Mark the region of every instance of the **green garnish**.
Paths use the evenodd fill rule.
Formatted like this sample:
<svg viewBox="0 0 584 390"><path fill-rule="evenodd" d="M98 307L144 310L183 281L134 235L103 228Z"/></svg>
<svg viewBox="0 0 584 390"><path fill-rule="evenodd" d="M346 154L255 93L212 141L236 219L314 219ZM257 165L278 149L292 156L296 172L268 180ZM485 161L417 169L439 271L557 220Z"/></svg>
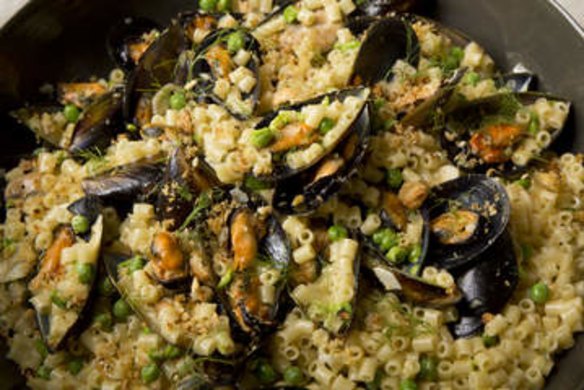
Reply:
<svg viewBox="0 0 584 390"><path fill-rule="evenodd" d="M292 5L290 5L284 9L283 13L283 17L286 23L291 24L295 22L297 20L298 16L298 11L296 7Z"/></svg>
<svg viewBox="0 0 584 390"><path fill-rule="evenodd" d="M484 345L486 348L490 348L496 346L499 342L500 341L498 336L496 335L492 336L485 334L482 335L482 340Z"/></svg>
<svg viewBox="0 0 584 390"><path fill-rule="evenodd" d="M400 169L395 168L393 169L389 169L386 174L386 181L388 185L391 189L399 189L403 183L403 177L402 173Z"/></svg>
<svg viewBox="0 0 584 390"><path fill-rule="evenodd" d="M544 304L549 298L550 291L548 285L543 282L539 282L532 286L529 291L529 296L535 303L540 304Z"/></svg>
<svg viewBox="0 0 584 390"><path fill-rule="evenodd" d="M67 301L62 298L59 296L57 291L53 291L50 296L51 300L51 302L61 309L66 309L67 307Z"/></svg>
<svg viewBox="0 0 584 390"><path fill-rule="evenodd" d="M208 208L211 204L211 199L207 192L203 192L196 200L195 206L189 215L185 220L178 230L181 231L187 228L197 217L204 209Z"/></svg>
<svg viewBox="0 0 584 390"><path fill-rule="evenodd" d="M259 129L253 131L251 137L250 141L253 146L259 149L266 147L274 140L274 135L271 129L266 127Z"/></svg>
<svg viewBox="0 0 584 390"><path fill-rule="evenodd" d="M406 258L408 254L406 250L399 246L393 246L386 254L386 259L395 264L399 264L403 262Z"/></svg>
<svg viewBox="0 0 584 390"><path fill-rule="evenodd" d="M80 116L80 111L77 106L76 106L72 104L69 104L64 107L63 112L63 113L65 117L69 123L76 123L78 120Z"/></svg>
<svg viewBox="0 0 584 390"><path fill-rule="evenodd" d="M348 237L348 232L346 228L340 225L332 225L328 230L328 236L331 241L334 242Z"/></svg>
<svg viewBox="0 0 584 390"><path fill-rule="evenodd" d="M83 284L89 285L93 282L95 274L95 270L93 265L91 264L78 262L76 265L76 269L78 276L79 281Z"/></svg>
<svg viewBox="0 0 584 390"><path fill-rule="evenodd" d="M232 280L234 275L233 270L229 269L228 269L226 273L222 276L217 286L218 289L222 289L226 287L230 284Z"/></svg>
<svg viewBox="0 0 584 390"><path fill-rule="evenodd" d="M235 32L230 34L227 39L227 48L229 52L233 54L238 52L238 51L244 47L244 37L241 31L237 31Z"/></svg>
<svg viewBox="0 0 584 390"><path fill-rule="evenodd" d="M169 103L170 103L170 107L175 110L180 110L186 106L186 97L184 93L182 92L176 92L171 95Z"/></svg>
<svg viewBox="0 0 584 390"><path fill-rule="evenodd" d="M160 376L160 371L159 367L155 364L150 364L143 367L142 366L141 373L141 377L142 381L146 384L149 384L157 380Z"/></svg>
<svg viewBox="0 0 584 390"><path fill-rule="evenodd" d="M321 121L318 127L321 134L325 134L334 128L335 124L335 121L330 118L326 117L321 120Z"/></svg>
<svg viewBox="0 0 584 390"><path fill-rule="evenodd" d="M127 317L132 313L132 309L131 308L126 301L120 298L114 304L112 308L113 315L119 320L126 320Z"/></svg>

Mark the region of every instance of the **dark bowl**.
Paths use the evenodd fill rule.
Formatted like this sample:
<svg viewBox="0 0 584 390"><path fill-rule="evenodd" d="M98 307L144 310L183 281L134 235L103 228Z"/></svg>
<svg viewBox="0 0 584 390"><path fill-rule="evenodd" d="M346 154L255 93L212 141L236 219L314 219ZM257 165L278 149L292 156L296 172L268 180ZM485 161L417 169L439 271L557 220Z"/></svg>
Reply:
<svg viewBox="0 0 584 390"><path fill-rule="evenodd" d="M17 132L12 126L5 112L34 99L42 83L84 79L91 75L105 76L113 64L108 59L105 47L105 36L111 26L126 16L145 16L165 25L177 12L195 8L195 0L32 0L0 32L0 125L3 135L0 145L0 167L8 168L35 147L32 134ZM509 69L519 61L538 74L540 88L571 100L575 109L569 126L555 146L560 151L584 151L584 34L559 6L546 0L439 0L432 11L435 17L446 24L461 29L487 48L501 67ZM548 381L547 389L584 389L584 337L578 337L575 347L559 356L559 361ZM23 381L12 364L0 357L0 388L21 388ZM0 353L4 356L4 348L0 347Z"/></svg>

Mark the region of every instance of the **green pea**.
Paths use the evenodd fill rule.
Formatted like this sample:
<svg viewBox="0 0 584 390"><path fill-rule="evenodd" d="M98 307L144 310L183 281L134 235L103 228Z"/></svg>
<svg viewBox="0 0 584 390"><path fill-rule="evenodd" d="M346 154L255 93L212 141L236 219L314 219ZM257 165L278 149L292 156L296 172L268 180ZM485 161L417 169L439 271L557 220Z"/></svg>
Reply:
<svg viewBox="0 0 584 390"><path fill-rule="evenodd" d="M98 291L100 295L104 296L109 297L113 296L116 292L116 290L110 279L108 277L104 277L100 282L98 286Z"/></svg>
<svg viewBox="0 0 584 390"><path fill-rule="evenodd" d="M473 86L476 86L480 80L480 75L475 72L468 72L465 77L467 83Z"/></svg>
<svg viewBox="0 0 584 390"><path fill-rule="evenodd" d="M95 274L93 264L81 263L78 262L76 265L76 269L78 276L78 280L83 284L89 285L93 282Z"/></svg>
<svg viewBox="0 0 584 390"><path fill-rule="evenodd" d="M76 123L78 120L80 116L80 110L76 106L72 104L69 104L64 107L63 112L64 115L68 122L72 123Z"/></svg>
<svg viewBox="0 0 584 390"><path fill-rule="evenodd" d="M148 354L151 359L155 361L161 361L170 359L174 359L182 355L182 350L175 346L169 343L164 349L160 350L156 350L152 351Z"/></svg>
<svg viewBox="0 0 584 390"><path fill-rule="evenodd" d="M444 68L447 70L454 70L459 67L460 63L464 57L464 51L462 48L458 47L453 47L450 52L449 54L444 61Z"/></svg>
<svg viewBox="0 0 584 390"><path fill-rule="evenodd" d="M384 230L385 229L380 229L375 232L372 237L373 242L377 245L381 245L381 243L385 235Z"/></svg>
<svg viewBox="0 0 584 390"><path fill-rule="evenodd" d="M264 384L273 383L277 379L277 375L273 367L266 361L262 359L258 362L256 370L256 375L259 381Z"/></svg>
<svg viewBox="0 0 584 390"><path fill-rule="evenodd" d="M71 223L71 225L75 234L83 234L89 231L90 226L89 221L85 216L81 215L76 215L72 218Z"/></svg>
<svg viewBox="0 0 584 390"><path fill-rule="evenodd" d="M529 189L531 185L531 181L529 177L525 177L516 181L516 183L525 189Z"/></svg>
<svg viewBox="0 0 584 390"><path fill-rule="evenodd" d="M141 257L140 256L136 256L134 257L129 259L125 261L120 264L121 267L126 267L131 271L129 272L134 272L141 269L146 265L146 261Z"/></svg>
<svg viewBox="0 0 584 390"><path fill-rule="evenodd" d="M422 248L420 244L415 244L411 249L409 253L408 258L411 263L416 263L421 255L422 253Z"/></svg>
<svg viewBox="0 0 584 390"><path fill-rule="evenodd" d="M113 325L113 321L112 317L110 313L99 313L101 314L97 314L94 318L94 323L101 329L107 332L111 330Z"/></svg>
<svg viewBox="0 0 584 390"><path fill-rule="evenodd" d="M418 388L416 382L412 379L405 379L400 382L400 390L417 390Z"/></svg>
<svg viewBox="0 0 584 390"><path fill-rule="evenodd" d="M57 291L53 291L51 294L50 299L51 297L51 302L57 306L62 309L66 309L67 305L67 301L59 296Z"/></svg>
<svg viewBox="0 0 584 390"><path fill-rule="evenodd" d="M328 230L328 236L330 240L334 242L342 239L348 237L348 232L346 228L340 225L332 225Z"/></svg>
<svg viewBox="0 0 584 390"><path fill-rule="evenodd" d="M499 342L499 337L496 335L492 336L485 334L482 335L482 340L484 345L486 348L490 348L497 345Z"/></svg>
<svg viewBox="0 0 584 390"><path fill-rule="evenodd" d="M49 352L47 347L43 341L41 340L35 340L35 348L43 360L48 356Z"/></svg>
<svg viewBox="0 0 584 390"><path fill-rule="evenodd" d="M182 92L175 92L170 98L170 107L175 110L180 110L186 106L186 97L184 93Z"/></svg>
<svg viewBox="0 0 584 390"><path fill-rule="evenodd" d="M283 15L285 22L289 24L293 23L297 20L298 14L298 10L292 5L288 5L283 12Z"/></svg>
<svg viewBox="0 0 584 390"><path fill-rule="evenodd" d="M420 370L418 375L420 379L428 381L436 381L438 376L438 359L434 357L427 356L423 356L419 362L420 366Z"/></svg>
<svg viewBox="0 0 584 390"><path fill-rule="evenodd" d="M116 318L120 320L124 320L132 313L132 309L131 308L127 303L126 301L120 298L114 304L112 310L113 314Z"/></svg>
<svg viewBox="0 0 584 390"><path fill-rule="evenodd" d="M258 129L253 131L251 137L251 144L257 148L263 148L267 146L272 142L274 138L274 134L272 132L269 128Z"/></svg>
<svg viewBox="0 0 584 390"><path fill-rule="evenodd" d="M387 172L386 177L386 181L388 185L391 189L399 189L401 186L403 182L403 177L402 173L400 169L389 169Z"/></svg>
<svg viewBox="0 0 584 390"><path fill-rule="evenodd" d="M549 287L543 282L539 282L531 287L529 291L529 296L534 302L538 304L542 304L546 302L549 298Z"/></svg>
<svg viewBox="0 0 584 390"><path fill-rule="evenodd" d="M36 374L36 376L41 379L45 380L49 380L51 375L52 369L46 366L41 366L37 369Z"/></svg>
<svg viewBox="0 0 584 390"><path fill-rule="evenodd" d="M242 49L244 45L244 37L242 33L238 31L229 35L227 39L227 48L230 53L235 53Z"/></svg>
<svg viewBox="0 0 584 390"><path fill-rule="evenodd" d="M270 122L269 127L272 131L276 131L282 128L291 122L295 119L295 113L287 111L282 111Z"/></svg>
<svg viewBox="0 0 584 390"><path fill-rule="evenodd" d="M73 375L75 376L76 375L82 370L83 366L83 360L79 358L75 358L68 362L67 367L68 371Z"/></svg>
<svg viewBox="0 0 584 390"><path fill-rule="evenodd" d="M217 6L217 10L220 12L226 13L230 11L231 9L231 0L218 0Z"/></svg>
<svg viewBox="0 0 584 390"><path fill-rule="evenodd" d="M376 98L373 103L374 105L375 110L378 110L382 108L387 102L387 100L383 98Z"/></svg>
<svg viewBox="0 0 584 390"><path fill-rule="evenodd" d="M528 127L528 132L533 135L535 135L539 132L540 128L540 123L539 118L536 113L531 113L531 118Z"/></svg>
<svg viewBox="0 0 584 390"><path fill-rule="evenodd" d="M387 252L386 257L389 261L395 264L398 264L403 262L407 256L407 251L406 251L402 248L398 246L394 246Z"/></svg>
<svg viewBox="0 0 584 390"><path fill-rule="evenodd" d="M330 118L326 117L321 120L321 121L319 125L319 130L321 134L325 134L334 128L335 124L335 121Z"/></svg>
<svg viewBox="0 0 584 390"><path fill-rule="evenodd" d="M284 381L289 384L292 385L299 385L303 383L304 379L304 375L302 371L299 367L293 366L289 366L284 372Z"/></svg>
<svg viewBox="0 0 584 390"><path fill-rule="evenodd" d="M244 184L246 188L252 191L257 191L264 190L270 187L271 186L267 183L256 178L252 176L247 176L245 179Z"/></svg>
<svg viewBox="0 0 584 390"><path fill-rule="evenodd" d="M228 286L231 282L233 278L233 270L229 269L221 278L217 286L218 289L222 289Z"/></svg>
<svg viewBox="0 0 584 390"><path fill-rule="evenodd" d="M141 377L142 381L146 384L150 384L158 379L160 375L160 371L159 367L155 364L150 364L143 367L142 366L141 373Z"/></svg>
<svg viewBox="0 0 584 390"><path fill-rule="evenodd" d="M398 245L398 239L397 234L390 230L390 231L386 233L386 234L381 242L380 247L383 251L387 251Z"/></svg>
<svg viewBox="0 0 584 390"><path fill-rule="evenodd" d="M199 3L199 8L204 11L209 12L214 11L216 7L217 3L217 0L200 0Z"/></svg>

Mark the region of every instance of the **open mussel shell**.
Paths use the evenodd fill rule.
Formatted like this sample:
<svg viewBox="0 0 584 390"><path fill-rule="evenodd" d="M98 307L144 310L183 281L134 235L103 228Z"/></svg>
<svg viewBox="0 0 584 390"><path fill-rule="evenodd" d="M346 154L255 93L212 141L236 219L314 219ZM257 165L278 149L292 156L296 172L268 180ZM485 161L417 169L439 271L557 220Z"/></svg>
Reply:
<svg viewBox="0 0 584 390"><path fill-rule="evenodd" d="M531 91L535 89L537 81L537 77L535 74L527 72L514 72L505 74L504 74L496 78L496 83L499 88L507 88L512 92L516 92L518 93Z"/></svg>
<svg viewBox="0 0 584 390"><path fill-rule="evenodd" d="M109 56L117 65L126 70L132 70L148 46L148 42L144 42L143 35L160 28L157 23L149 19L141 17L129 17L113 26L109 33L106 44Z"/></svg>
<svg viewBox="0 0 584 390"><path fill-rule="evenodd" d="M81 119L76 124L68 150L73 153L77 153L85 150L94 149L103 150L110 144L113 137L120 129L122 122L121 117L122 99L122 95L120 91L113 91L100 97L86 108Z"/></svg>
<svg viewBox="0 0 584 390"><path fill-rule="evenodd" d="M484 175L471 174L440 184L432 189L428 198L422 207L428 214L430 226L430 250L429 261L443 268L452 269L468 265L474 262L497 242L506 230L510 217L510 206L508 196L503 186L496 181ZM476 216L468 219L459 218L464 215Z"/></svg>
<svg viewBox="0 0 584 390"><path fill-rule="evenodd" d="M242 120L247 119L254 113L259 100L261 83L259 81L260 53L260 44L250 32L242 29L221 29L215 31L205 38L198 48L196 58L193 63L191 72L196 83L193 90L199 101L204 101L221 105L235 117ZM230 43L237 40L237 46L242 46L236 51L230 51ZM220 83L226 87L219 88ZM222 88L227 90L219 92Z"/></svg>
<svg viewBox="0 0 584 390"><path fill-rule="evenodd" d="M57 86L57 100L63 105L72 104L84 110L95 101L108 92L107 85L101 82L70 82L68 83L59 83Z"/></svg>
<svg viewBox="0 0 584 390"><path fill-rule="evenodd" d="M368 23L373 22L366 30L355 61L350 79L352 84L359 85L372 85L382 80L389 79L392 74L391 70L396 62L401 59L416 67L419 60L419 43L415 32L407 20L397 17L389 17L374 21L374 19L366 18L353 22L352 32L357 32L364 29Z"/></svg>
<svg viewBox="0 0 584 390"><path fill-rule="evenodd" d="M427 99L423 101L410 111L402 118L401 123L405 126L412 126L420 128L434 124L431 122L443 112L448 110L448 104L456 88L463 78L467 70L464 68L459 68L450 77L442 82L438 90L431 96Z"/></svg>
<svg viewBox="0 0 584 390"><path fill-rule="evenodd" d="M129 75L126 84L123 109L125 120L129 123L135 123L142 126L150 122L152 115L151 101L155 91L162 86L175 81L175 70L178 59L182 51L188 48L187 41L182 26L174 22L168 29L161 33L157 40L153 42L142 56L135 68Z"/></svg>
<svg viewBox="0 0 584 390"><path fill-rule="evenodd" d="M270 127L273 121L283 112L291 111L300 113L304 107L320 105L324 107L335 102L345 103L349 98L354 100L350 106L344 107L344 112L340 113L338 124L343 126L330 131L322 137L324 141L318 147L315 142L306 146L306 148L319 147L318 153L313 153L307 158L297 162L292 167L287 157L289 153L295 152L294 148L285 150L278 159L272 159L273 171L269 174L256 176L260 181L268 183L278 182L298 174L314 166L327 157L342 142L352 134L366 134L370 125L370 115L368 109L368 99L370 92L369 88L356 87L319 96L306 101L282 108L265 116L256 126L256 130ZM313 129L306 124L312 135L318 134L319 128ZM272 147L268 146L273 156L277 154ZM300 118L294 125L304 125ZM276 145L284 138L276 138ZM310 138L307 136L303 136L302 140ZM286 124L284 129L290 124Z"/></svg>
<svg viewBox="0 0 584 390"><path fill-rule="evenodd" d="M227 272L231 274L231 280L221 289L227 311L245 334L255 338L277 327L281 295L284 290L286 277L292 256L289 242L286 234L275 216L271 215L262 220L262 217L247 207L240 207L231 212L228 221L229 251L232 257L230 268Z"/></svg>
<svg viewBox="0 0 584 390"><path fill-rule="evenodd" d="M399 294L409 301L422 305L434 307L442 307L452 305L458 303L462 296L459 290L455 287L448 289L430 283L418 277L414 276L388 264L384 259L381 259L373 254L369 253L364 256L363 263L364 267L372 273L385 291L395 292Z"/></svg>
<svg viewBox="0 0 584 390"><path fill-rule="evenodd" d="M103 231L103 220L101 214L91 228L90 240L86 242L76 241L74 232L70 226L63 225L57 231L54 241L44 255L38 272L28 285L32 297L30 301L35 309L35 316L42 338L49 349L55 351L62 347L68 337L79 330L79 325L89 307L92 299L96 273ZM80 245L85 246L82 250L85 254L83 279L81 276L79 263L64 266L61 262L62 253L69 248ZM61 285L62 278L75 278L70 283L83 285L83 288L76 286L74 303L72 298L67 299L67 292L57 290L57 285L50 285L54 283ZM56 272L59 276L55 277Z"/></svg>
<svg viewBox="0 0 584 390"><path fill-rule="evenodd" d="M368 147L371 130L369 109L365 109L358 119L359 123L352 127L352 132L327 156L313 167L306 171L282 181L277 181L272 202L275 210L283 214L306 214L315 210L331 196L339 190L357 168L363 158Z"/></svg>
<svg viewBox="0 0 584 390"><path fill-rule="evenodd" d="M456 282L464 296L464 301L458 308L462 319L454 325L455 336L467 337L479 332L483 325L481 319L482 315L486 313L497 313L501 311L513 294L518 283L519 277L519 271L510 234L506 230L497 242L489 249L487 254L483 254L479 262L473 267L467 270L456 272ZM470 320L474 317L479 320Z"/></svg>
<svg viewBox="0 0 584 390"><path fill-rule="evenodd" d="M522 93L502 93L460 104L445 115L441 140L442 146L446 150L450 160L460 168L469 171L481 172L491 168L497 168L505 172L511 172L525 167L531 162L533 154L530 150L545 150L560 136L569 115L571 104L563 99L539 93L524 92ZM536 105L549 105L546 110L554 113L542 118ZM515 153L520 147L523 151L519 154ZM546 117L554 117L550 122ZM526 142L531 142L529 149ZM539 128L545 124L546 128Z"/></svg>
<svg viewBox="0 0 584 390"><path fill-rule="evenodd" d="M143 160L117 167L96 176L84 179L82 183L82 187L86 195L91 195L100 198L104 203L131 202L135 200L144 200L152 196L158 188L164 172L164 165L156 160Z"/></svg>

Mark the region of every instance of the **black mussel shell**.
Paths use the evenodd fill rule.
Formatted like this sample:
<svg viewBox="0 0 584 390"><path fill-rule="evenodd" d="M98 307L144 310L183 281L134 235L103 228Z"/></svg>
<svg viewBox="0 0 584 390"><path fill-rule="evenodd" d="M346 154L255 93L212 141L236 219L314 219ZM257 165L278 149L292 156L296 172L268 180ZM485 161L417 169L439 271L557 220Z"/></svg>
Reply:
<svg viewBox="0 0 584 390"><path fill-rule="evenodd" d="M157 40L151 44L127 79L124 100L124 118L129 123L135 123L139 125L147 125L152 117L150 103L155 90L175 80L175 69L180 53L189 47L181 25L175 22L168 29L161 33Z"/></svg>
<svg viewBox="0 0 584 390"><path fill-rule="evenodd" d="M326 157L314 166L306 171L282 181L277 181L272 203L276 211L285 214L306 214L315 210L331 196L339 190L342 184L346 182L362 160L368 147L371 128L369 110L365 109L352 127L352 132Z"/></svg>
<svg viewBox="0 0 584 390"><path fill-rule="evenodd" d="M221 105L235 117L242 120L249 118L254 113L259 100L261 84L259 78L260 56L260 44L250 32L242 29L221 29L212 33L204 39L197 51L197 56L191 68L192 77L196 80L194 91L199 101L204 101ZM224 100L212 91L219 78L229 80L228 76L231 71L232 61L231 56L237 53L230 53L227 47L228 40L234 34L239 34L242 39L244 49L252 54L244 67L249 70L255 79L255 85L248 91L241 91L241 104ZM239 88L235 86L229 81L231 88ZM226 71L229 74L218 74Z"/></svg>
<svg viewBox="0 0 584 390"><path fill-rule="evenodd" d="M158 161L148 160L144 160L114 168L111 170L96 176L84 179L82 185L85 194L99 197L105 203L124 201L132 201L138 199L145 199L153 195L158 188L163 175L164 165Z"/></svg>
<svg viewBox="0 0 584 390"><path fill-rule="evenodd" d="M537 77L535 74L527 72L514 72L510 73L504 74L496 78L496 82L499 89L504 87L508 89L512 92L517 92L517 93L530 91L535 90L537 82Z"/></svg>
<svg viewBox="0 0 584 390"><path fill-rule="evenodd" d="M432 189L428 198L422 207L428 214L430 224L438 217L446 213L458 210L466 210L476 213L480 216L480 222L476 228L477 232L468 240L457 245L442 244L435 234L430 234L430 244L429 261L442 268L453 269L474 263L498 241L506 230L510 216L510 206L508 196L503 186L496 181L484 175L471 174L440 184Z"/></svg>
<svg viewBox="0 0 584 390"><path fill-rule="evenodd" d="M460 68L455 71L451 77L443 81L438 90L430 97L419 104L402 118L401 123L405 126L412 126L420 128L426 126L433 125L433 121L438 117L449 110L449 103L457 86L461 81L466 72L466 68Z"/></svg>
<svg viewBox="0 0 584 390"><path fill-rule="evenodd" d="M455 304L463 297L457 288L449 289L434 285L390 265L383 259L381 259L373 254L369 253L364 256L363 263L364 267L372 273L385 291L395 292L401 295L406 299L417 304L434 307L442 307Z"/></svg>
<svg viewBox="0 0 584 390"><path fill-rule="evenodd" d="M444 115L441 137L441 144L446 151L450 160L460 168L467 171L483 172L490 168L498 168L502 171L510 173L525 166L515 166L508 154L507 149L512 148L513 144L528 134L528 124L519 124L516 118L516 113L523 107L534 103L541 98L545 98L552 102L563 102L570 111L570 103L563 99L539 93L529 92L521 93L501 93L459 105ZM483 157L473 151L472 146L473 135L481 136L481 129L495 124L509 125L510 130L516 130L518 134L510 134L510 144L506 149L498 148L493 149L496 154L489 156L489 161L485 161ZM564 122L560 127L553 130L550 134L552 142L558 138L565 124ZM471 134L472 129L476 130ZM485 153L490 151L485 149Z"/></svg>
<svg viewBox="0 0 584 390"><path fill-rule="evenodd" d="M94 149L102 150L106 148L110 143L115 134L119 131L122 122L121 118L122 96L121 92L117 91L112 92L104 95L87 107L83 114L83 116L76 125L74 131L68 150L73 153L77 153L85 150Z"/></svg>
<svg viewBox="0 0 584 390"><path fill-rule="evenodd" d="M126 70L132 70L136 64L131 52L131 45L140 43L143 35L152 31L161 28L157 23L149 19L141 17L128 17L114 26L110 31L106 43L109 56L117 65Z"/></svg>
<svg viewBox="0 0 584 390"><path fill-rule="evenodd" d="M263 237L258 237L257 226L249 226L235 227L236 222L246 224L253 221L258 222L258 216L250 208L242 207L234 210L228 218L229 251L233 257L232 272L232 280L222 291L227 311L243 332L254 339L275 328L278 324L277 320L280 304L280 298L285 286L285 280L292 257L290 246L287 236L277 219L272 214L263 222L265 230ZM267 304L262 313L258 313L254 308L248 306L248 300L253 303L261 302L261 298L253 295L259 294L259 287L261 283L258 273L251 269L257 267L259 260L255 260L250 264L242 264L236 263L237 248L233 239L238 233L236 229L251 232L255 237L257 248L257 255L261 260L261 264L264 268L276 271L280 278L274 284L275 288L273 303ZM255 285L255 291L241 291L251 285ZM243 222L239 222L240 216ZM242 216L244 212L247 216Z"/></svg>
<svg viewBox="0 0 584 390"><path fill-rule="evenodd" d="M325 100L332 102L336 100L344 101L347 97L352 96L362 98L362 106L356 115L353 121L336 141L315 158L301 167L294 169L286 165L284 157L276 161L272 160L273 169L272 173L265 175L261 175L256 177L259 181L267 183L274 183L289 178L302 172L312 167L329 155L333 150L351 134L365 134L369 130L361 128L370 126L369 114L367 100L370 93L369 89L360 87L337 91L316 97L309 100L284 107L266 115L255 127L255 129L261 129L269 126L273 119L277 117L280 111L295 111L299 112L304 106L316 104L320 104Z"/></svg>
<svg viewBox="0 0 584 390"><path fill-rule="evenodd" d="M358 4L357 10L352 13L351 16L356 15L360 15L378 17L387 15L395 12L399 13L412 12L416 13L422 9L423 3L428 3L427 1L415 0L366 0Z"/></svg>
<svg viewBox="0 0 584 390"><path fill-rule="evenodd" d="M94 271L88 284L89 288L86 296L82 297L74 310L74 315L73 322L70 322L64 332L57 336L51 335L52 329L52 314L44 311L35 310L35 318L45 345L52 351L56 351L63 347L67 340L80 332L85 324L85 319L92 305L95 295L95 285L99 254L103 232L103 220L99 219L92 225L90 235L94 234L98 236L94 248L97 252L95 262L93 263ZM75 236L70 226L63 225L60 229L68 229L71 235ZM39 267L39 273L44 271ZM68 312L74 309L67 308ZM52 303L53 307L57 303ZM30 283L34 283L33 279Z"/></svg>
<svg viewBox="0 0 584 390"><path fill-rule="evenodd" d="M350 78L352 84L361 85L372 85L382 80L390 78L392 68L396 61L402 59L417 67L419 59L419 43L415 32L407 20L395 17L381 19L375 22L366 30L364 39L361 44L356 60L353 66L352 76ZM354 27L354 31L357 31L357 27Z"/></svg>

